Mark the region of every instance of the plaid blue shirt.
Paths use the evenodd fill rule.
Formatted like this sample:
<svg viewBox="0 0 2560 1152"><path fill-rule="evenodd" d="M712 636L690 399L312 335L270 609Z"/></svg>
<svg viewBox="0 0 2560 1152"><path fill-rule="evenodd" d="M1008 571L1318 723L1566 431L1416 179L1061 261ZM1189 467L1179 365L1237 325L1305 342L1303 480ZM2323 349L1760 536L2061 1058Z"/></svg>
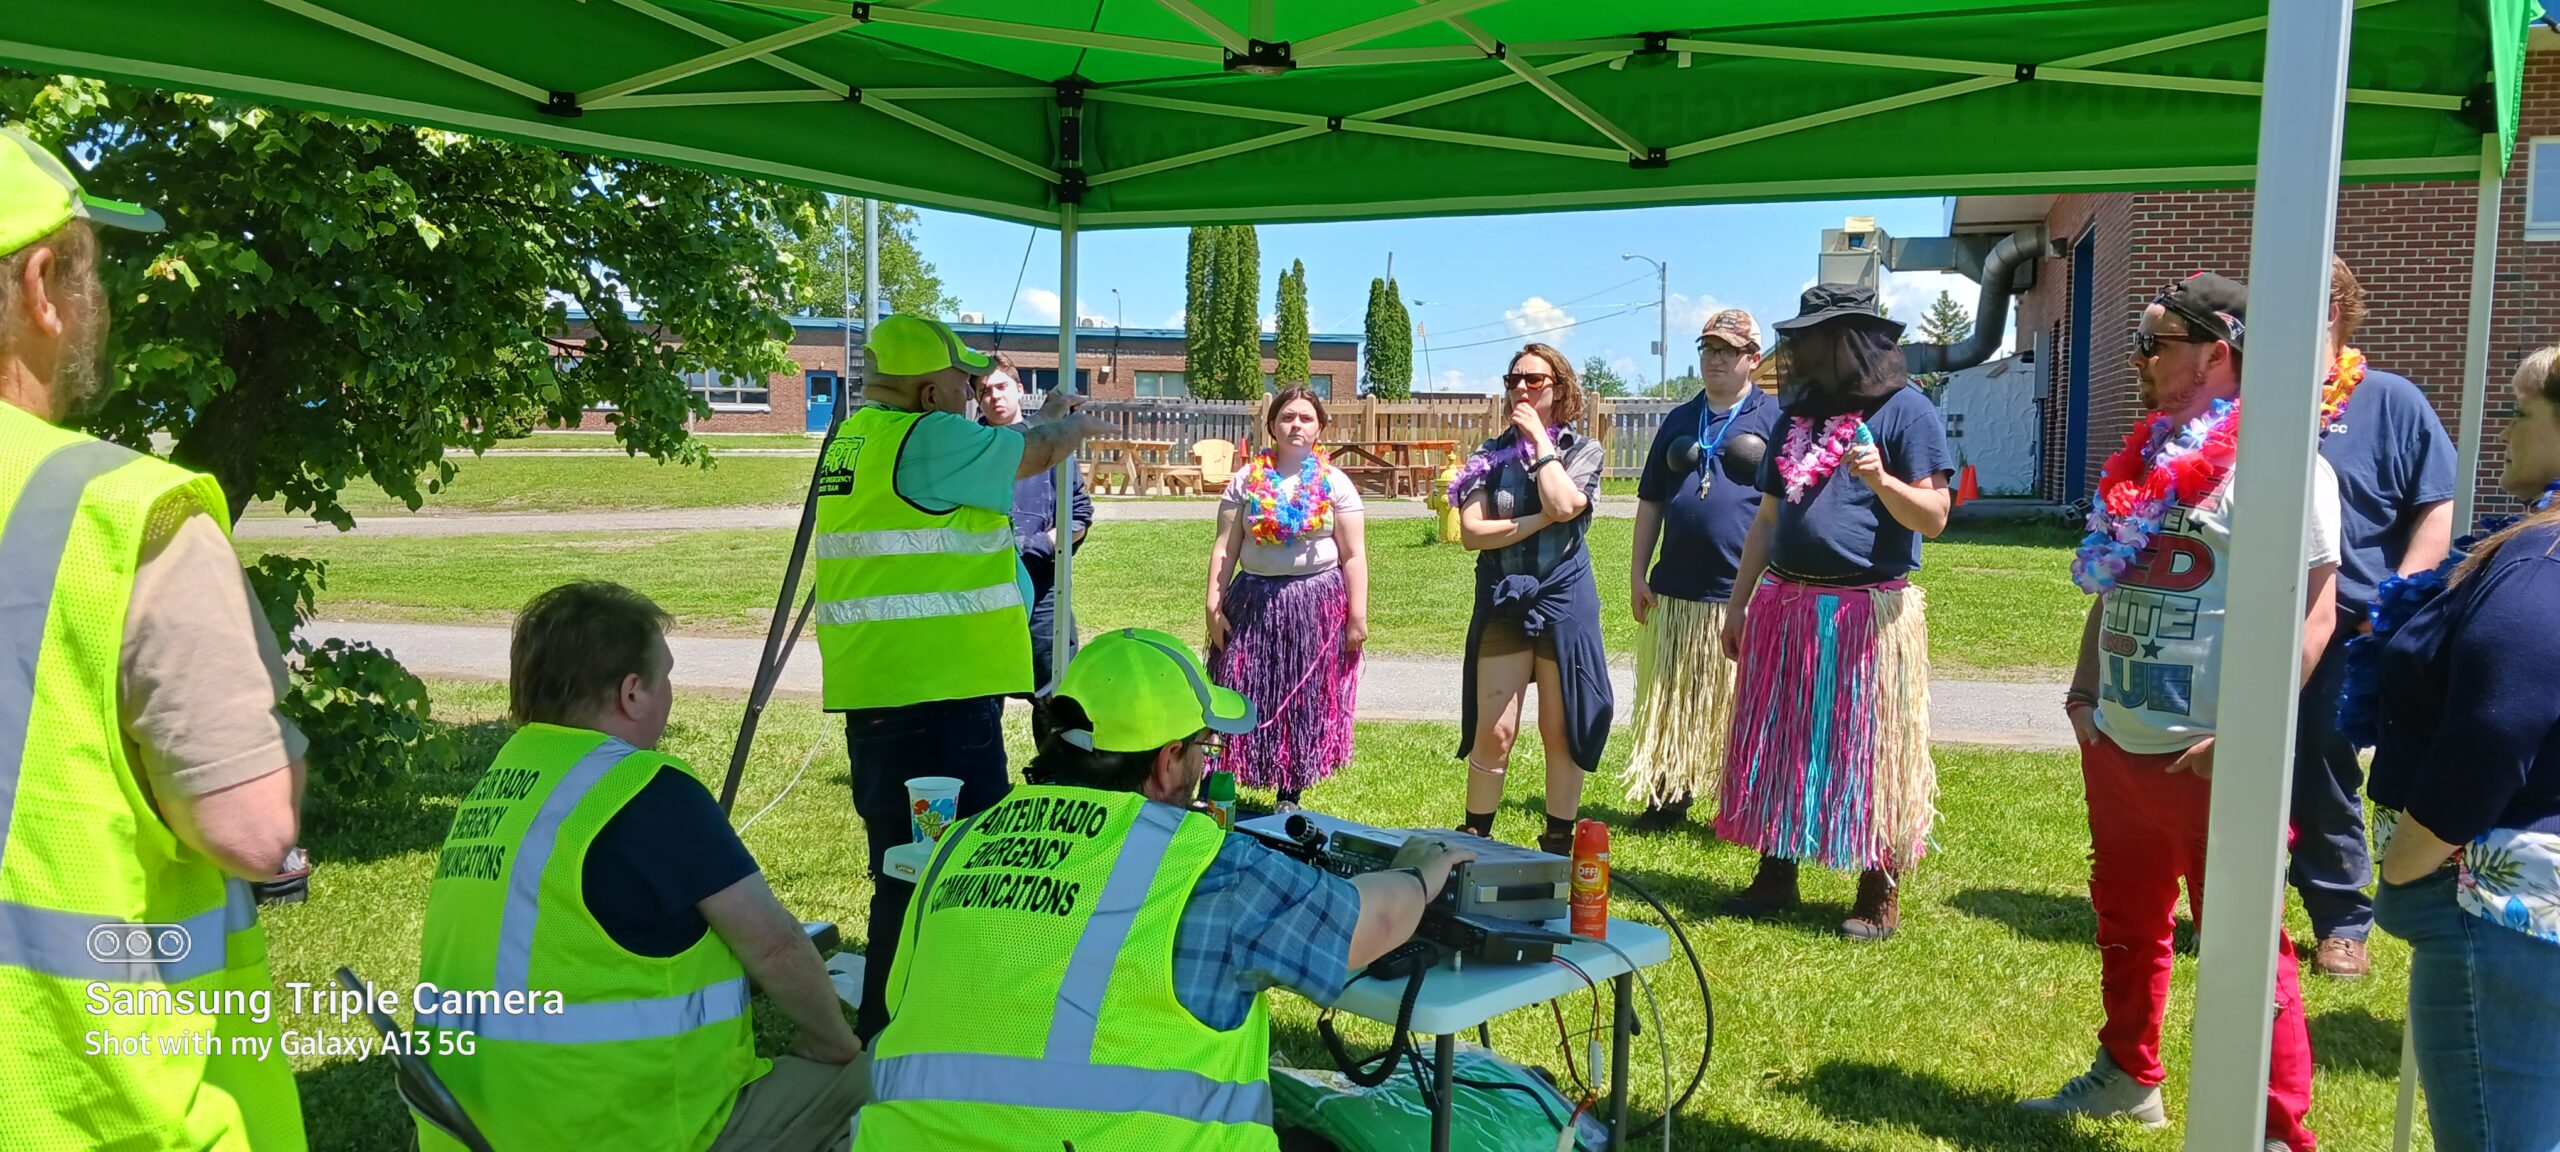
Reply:
<svg viewBox="0 0 2560 1152"><path fill-rule="evenodd" d="M1277 985L1319 1002L1330 1002L1349 981L1348 953L1359 912L1359 896L1352 883L1285 856L1246 834L1230 832L1198 884L1179 922L1173 948L1173 979L1177 1000L1206 1026L1224 1031L1243 1024L1260 992Z"/></svg>

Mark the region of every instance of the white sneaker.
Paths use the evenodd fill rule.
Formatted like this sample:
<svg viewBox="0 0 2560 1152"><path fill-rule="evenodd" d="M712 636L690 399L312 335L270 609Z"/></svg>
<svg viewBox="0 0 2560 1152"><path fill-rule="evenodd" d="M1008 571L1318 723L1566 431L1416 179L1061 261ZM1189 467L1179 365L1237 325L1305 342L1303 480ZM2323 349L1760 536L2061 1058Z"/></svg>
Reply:
<svg viewBox="0 0 2560 1152"><path fill-rule="evenodd" d="M2102 1047L2088 1072L2070 1081L2052 1096L2021 1101L2020 1108L2055 1115L2078 1115L2096 1118L2130 1118L2150 1128L2164 1128L2168 1123L2158 1086L2141 1085L2119 1067Z"/></svg>

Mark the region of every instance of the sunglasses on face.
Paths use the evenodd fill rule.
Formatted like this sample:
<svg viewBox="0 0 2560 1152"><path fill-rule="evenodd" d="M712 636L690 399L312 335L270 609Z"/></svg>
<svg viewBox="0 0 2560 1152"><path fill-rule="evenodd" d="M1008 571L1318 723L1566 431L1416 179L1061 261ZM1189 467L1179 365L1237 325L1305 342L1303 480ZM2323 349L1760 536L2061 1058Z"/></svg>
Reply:
<svg viewBox="0 0 2560 1152"><path fill-rule="evenodd" d="M1542 390L1550 386L1555 379L1554 375L1543 373L1508 373L1503 378L1506 386L1533 391Z"/></svg>
<svg viewBox="0 0 2560 1152"><path fill-rule="evenodd" d="M2133 344L2136 354L2144 358L2157 357L2162 343L2178 343L2209 344L2219 342L2220 338L2210 334L2194 332L2168 333L2158 333L2136 329L2133 335Z"/></svg>
<svg viewBox="0 0 2560 1152"><path fill-rule="evenodd" d="M1222 735L1204 734L1186 742L1201 750L1205 757L1218 757L1224 752L1226 741Z"/></svg>

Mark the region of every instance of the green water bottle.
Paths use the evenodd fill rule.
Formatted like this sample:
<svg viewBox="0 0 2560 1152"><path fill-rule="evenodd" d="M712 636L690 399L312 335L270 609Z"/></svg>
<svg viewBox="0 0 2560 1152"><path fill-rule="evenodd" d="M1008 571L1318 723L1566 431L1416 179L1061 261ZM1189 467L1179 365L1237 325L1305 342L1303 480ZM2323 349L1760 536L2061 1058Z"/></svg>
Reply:
<svg viewBox="0 0 2560 1152"><path fill-rule="evenodd" d="M1210 813L1222 829L1233 829L1237 797L1234 776L1230 771L1212 771L1207 777L1206 800Z"/></svg>

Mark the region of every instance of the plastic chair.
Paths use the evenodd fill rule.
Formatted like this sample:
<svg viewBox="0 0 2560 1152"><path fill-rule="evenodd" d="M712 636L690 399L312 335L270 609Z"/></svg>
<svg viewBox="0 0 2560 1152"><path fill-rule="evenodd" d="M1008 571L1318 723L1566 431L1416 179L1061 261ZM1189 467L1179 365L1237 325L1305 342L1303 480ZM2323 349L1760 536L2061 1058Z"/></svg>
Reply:
<svg viewBox="0 0 2560 1152"><path fill-rule="evenodd" d="M1221 439L1211 438L1198 441L1193 445L1192 454L1198 465L1202 494L1212 488L1223 489L1230 481L1234 471L1237 448L1234 443Z"/></svg>
<svg viewBox="0 0 2560 1152"><path fill-rule="evenodd" d="M413 1114L473 1152L494 1152L471 1118L423 1058L410 1053L405 1030L388 1014L369 1007L367 1014L376 1029L390 1045L398 1096ZM335 973L338 982L350 991L366 995L368 987L349 967L341 966Z"/></svg>

